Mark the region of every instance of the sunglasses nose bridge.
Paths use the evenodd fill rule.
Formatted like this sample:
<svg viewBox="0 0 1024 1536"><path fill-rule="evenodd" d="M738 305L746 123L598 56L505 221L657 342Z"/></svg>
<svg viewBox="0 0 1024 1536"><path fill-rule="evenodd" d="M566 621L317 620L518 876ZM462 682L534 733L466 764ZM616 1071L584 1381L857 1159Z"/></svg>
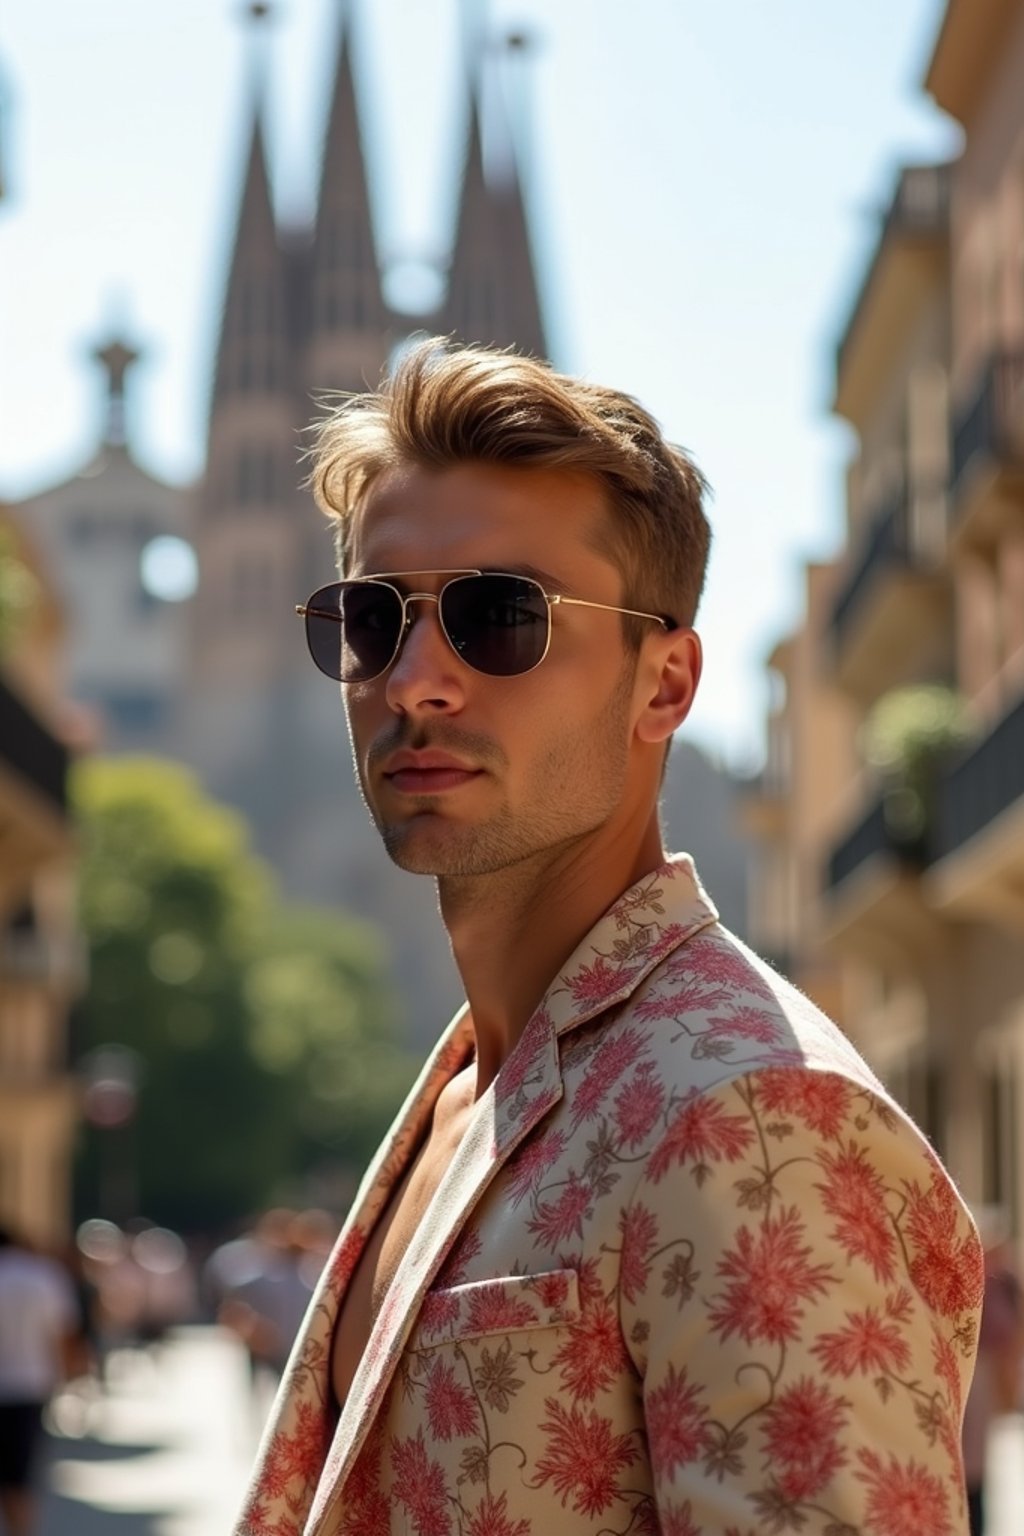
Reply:
<svg viewBox="0 0 1024 1536"><path fill-rule="evenodd" d="M434 603L437 607L440 616L441 593L425 592L400 593L401 603L401 625L390 665L397 661L414 621L414 615L411 609L411 605L418 602ZM439 619L441 628L446 640L451 643L443 624Z"/></svg>

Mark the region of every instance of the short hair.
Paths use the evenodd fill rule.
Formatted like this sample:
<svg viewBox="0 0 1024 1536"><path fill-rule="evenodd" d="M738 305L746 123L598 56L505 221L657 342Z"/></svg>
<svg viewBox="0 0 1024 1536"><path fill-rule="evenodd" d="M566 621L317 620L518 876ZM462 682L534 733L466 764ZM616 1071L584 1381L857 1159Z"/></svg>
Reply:
<svg viewBox="0 0 1024 1536"><path fill-rule="evenodd" d="M601 546L621 566L628 604L692 624L704 584L711 533L703 507L707 483L685 450L666 442L655 419L631 396L557 372L547 363L506 350L462 345L434 336L407 348L377 391L344 396L313 427L311 484L317 504L336 524L340 567L345 569L350 523L378 476L404 463L442 469L468 462L587 472L603 485L609 505L608 533ZM644 622L632 619L626 626L629 642L638 646Z"/></svg>

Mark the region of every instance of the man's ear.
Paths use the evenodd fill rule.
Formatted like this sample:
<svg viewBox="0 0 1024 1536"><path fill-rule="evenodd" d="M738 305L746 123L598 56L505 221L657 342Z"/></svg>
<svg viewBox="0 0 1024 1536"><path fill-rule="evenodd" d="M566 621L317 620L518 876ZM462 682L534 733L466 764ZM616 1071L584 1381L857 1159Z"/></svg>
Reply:
<svg viewBox="0 0 1024 1536"><path fill-rule="evenodd" d="M639 673L649 691L635 726L637 737L644 742L659 743L668 740L687 716L694 700L702 669L702 647L699 637L692 628L681 627L657 638L648 655L646 666L642 661Z"/></svg>

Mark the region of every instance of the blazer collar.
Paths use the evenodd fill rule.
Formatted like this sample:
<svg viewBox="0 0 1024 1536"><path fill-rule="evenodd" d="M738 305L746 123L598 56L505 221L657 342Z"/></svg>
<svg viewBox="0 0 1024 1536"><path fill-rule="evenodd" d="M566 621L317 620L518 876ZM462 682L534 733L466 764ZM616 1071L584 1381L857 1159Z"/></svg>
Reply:
<svg viewBox="0 0 1024 1536"><path fill-rule="evenodd" d="M627 890L588 933L559 972L495 1080L478 1102L468 1129L408 1247L382 1305L338 1423L306 1526L307 1536L320 1536L383 1400L426 1293L484 1189L514 1149L563 1095L559 1038L627 1000L648 975L674 949L719 917L702 888L689 855L674 857ZM467 1008L462 1008L442 1037L362 1186L335 1253L345 1249L347 1231L359 1231L358 1252L426 1126L440 1090L466 1059L473 1043ZM334 1290L331 1326L343 1297L347 1276Z"/></svg>
<svg viewBox="0 0 1024 1536"><path fill-rule="evenodd" d="M718 921L718 912L700 884L691 856L683 854L674 856L625 891L583 939L548 990L542 1006L548 1010L556 1035L561 1035L626 1000L667 955L694 934Z"/></svg>
<svg viewBox="0 0 1024 1536"><path fill-rule="evenodd" d="M558 1039L626 1001L664 958L692 935L718 921L718 913L699 882L691 857L678 854L628 889L586 935L558 973L495 1081L495 1144L499 1156L507 1155L522 1137L524 1116L532 1125L563 1092Z"/></svg>

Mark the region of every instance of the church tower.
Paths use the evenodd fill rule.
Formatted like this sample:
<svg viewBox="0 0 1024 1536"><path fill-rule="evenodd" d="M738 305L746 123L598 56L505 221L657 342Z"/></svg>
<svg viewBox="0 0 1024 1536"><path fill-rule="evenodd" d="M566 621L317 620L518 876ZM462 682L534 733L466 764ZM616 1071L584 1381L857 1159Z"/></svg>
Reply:
<svg viewBox="0 0 1024 1536"><path fill-rule="evenodd" d="M190 673L183 701L182 731L186 753L215 793L235 803L253 823L265 852L273 853L270 832L283 776L279 735L287 726L280 709L289 706L289 683L302 659L295 641L293 607L305 592L309 565L306 543L320 523L299 490L299 426L308 413L300 397L303 319L293 279L295 258L275 220L266 146L268 5L254 4L249 8L251 35L248 145L213 378L206 473L198 494L195 539L200 574L191 623Z"/></svg>
<svg viewBox="0 0 1024 1536"><path fill-rule="evenodd" d="M251 126L233 253L228 278L213 382L206 475L200 494L196 534L200 576L193 623L195 681L203 688L266 682L283 664L284 617L295 586L294 498L297 477L295 349L284 260L273 212L264 133L265 94L262 38L253 38Z"/></svg>
<svg viewBox="0 0 1024 1536"><path fill-rule="evenodd" d="M390 343L389 317L382 296L351 61L351 31L344 13L339 26L336 72L322 155L319 193L308 280L310 331L305 366L306 377L315 390L360 390L377 385L387 360Z"/></svg>
<svg viewBox="0 0 1024 1536"><path fill-rule="evenodd" d="M378 383L392 349L415 323L391 313L383 298L353 73L351 28L342 3L315 217L305 229L282 230L275 217L266 149L266 2L249 5L253 49L248 153L223 311L211 404L207 471L197 501L196 547L201 575L191 626L192 658L174 748L197 768L213 793L240 808L290 895L347 907L382 926L393 942L394 973L414 1034L427 1041L459 994L429 881L414 881L389 866L354 783L344 718L337 691L310 663L294 605L335 574L330 527L301 487L303 434L324 391L361 391ZM475 90L447 302L423 324L472 339L546 353L517 169L503 115L500 125L501 165L485 169Z"/></svg>
<svg viewBox="0 0 1024 1536"><path fill-rule="evenodd" d="M187 617L184 602L165 600L168 594L152 581L151 557L164 541L189 539L191 516L191 492L156 478L135 456L128 405L130 373L141 352L118 329L91 350L91 359L101 367L104 386L102 424L94 450L73 475L45 488L11 509L52 580L76 640L67 653L69 697L93 713L97 738L105 751L162 750L176 708L186 668Z"/></svg>
<svg viewBox="0 0 1024 1536"><path fill-rule="evenodd" d="M527 225L519 163L521 149L514 141L498 71L481 63L471 84L469 124L457 227L447 283L447 295L436 322L438 331L469 341L508 347L542 358L548 355ZM505 46L518 49L522 40L512 37ZM484 143L483 122L490 130Z"/></svg>

